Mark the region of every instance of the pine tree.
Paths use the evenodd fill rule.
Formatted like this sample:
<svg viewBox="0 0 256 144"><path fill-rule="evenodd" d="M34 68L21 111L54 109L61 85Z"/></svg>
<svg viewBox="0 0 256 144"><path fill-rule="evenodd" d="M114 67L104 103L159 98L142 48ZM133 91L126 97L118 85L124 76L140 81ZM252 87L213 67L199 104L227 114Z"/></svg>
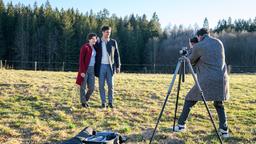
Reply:
<svg viewBox="0 0 256 144"><path fill-rule="evenodd" d="M61 22L62 28L61 26L62 32L62 42L63 56L63 60L64 62L71 61L72 59L72 46L73 44L71 42L71 37L73 36L74 32L72 27L73 25L74 20L72 14L73 13L72 10L68 9L70 10L66 11L62 10L61 13Z"/></svg>
<svg viewBox="0 0 256 144"><path fill-rule="evenodd" d="M207 18L207 16L204 20L203 24L203 28L205 28L209 30L209 22Z"/></svg>
<svg viewBox="0 0 256 144"><path fill-rule="evenodd" d="M159 19L156 13L157 12L154 12L152 17L148 25L150 33L150 38L156 37L160 37L159 36L161 32L161 26L159 22Z"/></svg>
<svg viewBox="0 0 256 144"><path fill-rule="evenodd" d="M22 67L20 68L24 68L26 66L27 66L28 57L29 53L28 54L29 50L28 46L29 44L29 40L28 25L29 27L28 18L28 13L27 9L26 9L20 5L17 5L16 9L19 16L17 19L16 32L14 43L14 51L15 55L14 60L19 61L21 62L16 64Z"/></svg>
<svg viewBox="0 0 256 144"><path fill-rule="evenodd" d="M152 17L149 23L148 22L149 35L149 39L147 39L151 41L147 41L147 46L145 46L144 53L144 57L145 63L155 64L155 60L157 56L156 53L158 50L157 45L158 41L157 37L160 37L161 31L162 33L161 29L161 25L160 25L158 16L157 16L156 12L154 12Z"/></svg>
<svg viewBox="0 0 256 144"><path fill-rule="evenodd" d="M5 19L5 8L4 4L2 0L0 0L0 60L2 59L6 59L7 46L6 48L5 44L5 40L3 31L4 27L3 23Z"/></svg>

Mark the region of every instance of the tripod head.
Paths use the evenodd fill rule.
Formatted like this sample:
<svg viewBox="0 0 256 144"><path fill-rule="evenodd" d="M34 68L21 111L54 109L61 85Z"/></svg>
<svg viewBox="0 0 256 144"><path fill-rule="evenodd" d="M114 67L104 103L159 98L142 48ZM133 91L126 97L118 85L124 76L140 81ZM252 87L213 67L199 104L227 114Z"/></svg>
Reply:
<svg viewBox="0 0 256 144"><path fill-rule="evenodd" d="M180 71L183 71L181 72L182 78L182 82L185 82L185 78L186 68L185 70L186 66L186 59L191 52L191 49L187 47L182 47L180 51L179 50L179 54L182 56L179 58L179 61L181 61L182 67L181 65Z"/></svg>

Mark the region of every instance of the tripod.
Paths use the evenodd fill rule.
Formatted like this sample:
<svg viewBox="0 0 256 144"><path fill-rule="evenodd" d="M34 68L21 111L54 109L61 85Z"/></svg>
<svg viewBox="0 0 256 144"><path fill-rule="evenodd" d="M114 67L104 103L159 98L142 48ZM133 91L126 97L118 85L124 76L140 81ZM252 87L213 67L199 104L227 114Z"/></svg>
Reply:
<svg viewBox="0 0 256 144"><path fill-rule="evenodd" d="M206 102L203 91L202 92L201 86L200 86L197 78L195 74L191 64L189 58L188 58L184 55L179 58L178 63L175 70L172 81L171 81L165 100L163 106L158 118L155 128L151 137L150 142L149 144L153 143L152 142L157 128L166 105L167 101L173 87L178 71L179 71L179 80L178 84L176 101L175 110L174 121L173 128L173 132L175 126L176 116L178 104L179 90L180 92L181 77L183 82L185 81L185 63L187 63L192 74L194 80L198 89L200 92L200 94L206 108L211 121L219 140L221 144L223 143L221 138L218 132L215 124L213 120L212 115ZM183 71L181 66L181 65L183 65Z"/></svg>

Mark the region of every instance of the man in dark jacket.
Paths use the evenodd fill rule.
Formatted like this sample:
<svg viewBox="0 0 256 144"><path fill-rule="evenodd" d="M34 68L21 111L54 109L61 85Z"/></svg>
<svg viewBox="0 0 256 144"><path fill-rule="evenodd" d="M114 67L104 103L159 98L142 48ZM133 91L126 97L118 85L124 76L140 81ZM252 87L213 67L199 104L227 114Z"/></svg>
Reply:
<svg viewBox="0 0 256 144"><path fill-rule="evenodd" d="M102 109L107 107L106 103L106 99L104 86L105 84L105 80L107 81L108 89L108 106L113 109L113 76L115 72L119 73L121 65L119 52L118 47L116 40L112 39L110 39L111 31L111 27L107 26L103 26L102 29L102 38L98 39L98 40L95 46L96 50L96 55L95 74L98 78L99 76L99 88L102 105Z"/></svg>
<svg viewBox="0 0 256 144"><path fill-rule="evenodd" d="M229 84L226 65L225 60L225 56L224 47L222 43L219 39L211 37L207 29L203 28L197 32L197 37L199 42L193 45L192 51L190 55L188 56L190 60L192 65L196 66L197 75L199 83L204 93L206 101L214 101L214 106L217 111L219 119L219 130L220 134L224 137L228 137L228 131L226 114L224 109L224 105L223 101L227 100L229 97ZM202 101L199 90L196 85L189 91L186 97L183 109L178 121L178 125L175 127L175 131L181 131L185 130L185 124L188 116L191 109L198 101Z"/></svg>

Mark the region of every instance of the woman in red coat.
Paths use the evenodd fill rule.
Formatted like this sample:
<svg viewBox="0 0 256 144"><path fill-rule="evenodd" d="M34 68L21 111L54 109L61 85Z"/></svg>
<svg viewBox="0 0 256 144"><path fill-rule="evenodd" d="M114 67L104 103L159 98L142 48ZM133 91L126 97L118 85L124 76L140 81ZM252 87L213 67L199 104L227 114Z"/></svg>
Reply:
<svg viewBox="0 0 256 144"><path fill-rule="evenodd" d="M94 90L95 80L94 68L96 52L93 46L96 43L97 39L97 35L93 33L91 33L87 35L88 43L86 43L82 46L80 50L79 65L79 69L77 77L76 82L80 87L80 100L82 104L83 107L89 107L88 103L89 99L92 94ZM87 89L86 87L87 84Z"/></svg>

